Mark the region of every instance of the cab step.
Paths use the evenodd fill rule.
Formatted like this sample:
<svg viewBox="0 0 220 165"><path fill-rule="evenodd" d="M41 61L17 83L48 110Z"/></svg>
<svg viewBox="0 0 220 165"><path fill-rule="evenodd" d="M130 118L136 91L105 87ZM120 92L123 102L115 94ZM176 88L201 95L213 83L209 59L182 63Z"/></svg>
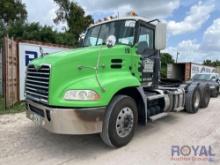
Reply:
<svg viewBox="0 0 220 165"><path fill-rule="evenodd" d="M164 113L160 113L156 115L151 116L150 119L152 121L154 121L164 117L168 116L168 113L166 112L162 112Z"/></svg>

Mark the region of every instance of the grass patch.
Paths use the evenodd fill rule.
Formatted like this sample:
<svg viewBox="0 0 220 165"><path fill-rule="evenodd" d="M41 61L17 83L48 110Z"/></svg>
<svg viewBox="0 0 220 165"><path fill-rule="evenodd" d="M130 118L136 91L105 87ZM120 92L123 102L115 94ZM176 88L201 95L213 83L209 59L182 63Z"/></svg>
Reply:
<svg viewBox="0 0 220 165"><path fill-rule="evenodd" d="M18 103L17 103L13 106L11 108L7 109L4 108L4 98L2 97L0 97L0 114L4 114L15 113L24 112L25 110L25 106L24 102Z"/></svg>

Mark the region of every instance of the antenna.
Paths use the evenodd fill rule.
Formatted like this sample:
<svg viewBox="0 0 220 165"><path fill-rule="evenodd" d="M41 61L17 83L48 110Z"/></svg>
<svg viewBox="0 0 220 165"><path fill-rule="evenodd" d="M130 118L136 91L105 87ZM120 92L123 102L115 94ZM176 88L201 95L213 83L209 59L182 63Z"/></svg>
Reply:
<svg viewBox="0 0 220 165"><path fill-rule="evenodd" d="M39 50L42 58L44 56L43 49L40 45Z"/></svg>
<svg viewBox="0 0 220 165"><path fill-rule="evenodd" d="M176 62L177 63L178 62L178 58L180 53L177 51Z"/></svg>

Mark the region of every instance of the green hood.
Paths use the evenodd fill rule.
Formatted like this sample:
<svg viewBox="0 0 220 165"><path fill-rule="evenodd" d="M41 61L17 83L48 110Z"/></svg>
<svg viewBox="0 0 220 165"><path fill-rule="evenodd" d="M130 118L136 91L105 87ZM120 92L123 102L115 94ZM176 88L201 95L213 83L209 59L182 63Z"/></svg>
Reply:
<svg viewBox="0 0 220 165"><path fill-rule="evenodd" d="M88 54L97 52L100 48L101 47L90 47L88 48L81 48L73 49L66 51L62 51L55 53L50 54L43 57L38 58L34 60L33 60L31 64L37 65L38 67L38 65L47 64L53 65L60 62L65 61L67 61L75 57L76 56L80 56Z"/></svg>

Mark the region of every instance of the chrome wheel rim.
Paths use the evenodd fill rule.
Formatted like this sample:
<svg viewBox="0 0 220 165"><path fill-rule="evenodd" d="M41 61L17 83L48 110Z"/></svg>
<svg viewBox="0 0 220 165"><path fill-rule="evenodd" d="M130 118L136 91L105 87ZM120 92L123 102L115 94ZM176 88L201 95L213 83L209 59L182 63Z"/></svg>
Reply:
<svg viewBox="0 0 220 165"><path fill-rule="evenodd" d="M119 137L124 137L128 136L131 132L133 128L134 124L134 115L132 109L128 107L123 107L125 108L122 108L117 117L116 124L116 131Z"/></svg>
<svg viewBox="0 0 220 165"><path fill-rule="evenodd" d="M200 102L200 98L199 91L196 91L194 98L194 106L195 108L199 107Z"/></svg>

